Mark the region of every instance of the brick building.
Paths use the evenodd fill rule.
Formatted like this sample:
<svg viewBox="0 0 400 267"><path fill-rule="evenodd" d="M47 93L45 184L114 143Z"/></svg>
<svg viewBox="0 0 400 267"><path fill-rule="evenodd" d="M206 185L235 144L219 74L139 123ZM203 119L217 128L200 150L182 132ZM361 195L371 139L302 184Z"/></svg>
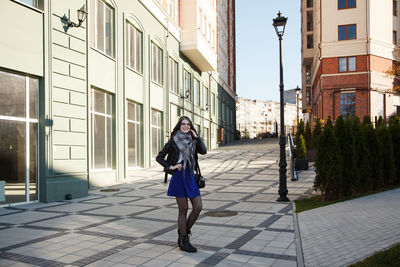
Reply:
<svg viewBox="0 0 400 267"><path fill-rule="evenodd" d="M335 118L341 114L362 117L368 115L373 118L380 116L387 118L392 115L400 113L400 94L393 91L393 85L394 79L385 73L392 65L395 59L394 51L398 43L397 33L400 29L400 20L397 0L383 0L379 1L361 0L301 0L302 29L302 70L303 112L311 110L311 115L324 119L330 117Z"/></svg>

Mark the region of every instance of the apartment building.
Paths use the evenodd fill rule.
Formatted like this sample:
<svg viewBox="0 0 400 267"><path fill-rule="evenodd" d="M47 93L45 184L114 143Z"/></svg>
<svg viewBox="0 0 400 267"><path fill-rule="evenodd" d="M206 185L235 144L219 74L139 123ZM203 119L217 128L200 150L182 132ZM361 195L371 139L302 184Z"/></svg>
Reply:
<svg viewBox="0 0 400 267"><path fill-rule="evenodd" d="M210 150L234 140L235 128L235 45L234 0L82 0L66 1L44 0L2 0L0 4L0 94L0 149L1 165L0 186L0 205L37 200L47 202L86 196L89 188L122 182L139 169L156 165L154 158L167 140L178 118L183 115L189 116ZM77 9L87 9L87 18L78 26Z"/></svg>
<svg viewBox="0 0 400 267"><path fill-rule="evenodd" d="M265 101L259 100L254 100L238 97L236 103L236 124L242 138L245 137L245 132L247 131L250 138L255 138L260 135L267 133L280 133L280 103L275 101L269 100ZM297 124L297 117L296 104L286 102L284 105L285 126L286 132L294 130L293 129Z"/></svg>
<svg viewBox="0 0 400 267"><path fill-rule="evenodd" d="M303 112L311 111L311 118L319 117L326 120L328 116L335 118L342 114L363 118L366 114L373 119L380 116L387 118L394 114L400 114L400 95L393 90L394 78L385 73L397 60L394 52L399 42L400 18L397 0L301 0L302 32L302 68Z"/></svg>

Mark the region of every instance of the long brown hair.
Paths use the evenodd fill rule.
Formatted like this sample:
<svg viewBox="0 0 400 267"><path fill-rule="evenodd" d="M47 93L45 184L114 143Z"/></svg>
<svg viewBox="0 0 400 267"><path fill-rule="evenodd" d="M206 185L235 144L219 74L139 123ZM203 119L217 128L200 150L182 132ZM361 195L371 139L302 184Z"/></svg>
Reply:
<svg viewBox="0 0 400 267"><path fill-rule="evenodd" d="M192 122L187 116L184 116L180 117L178 121L171 134L171 138L175 135L178 130L180 130L180 127L183 120L187 120L190 124L190 128L192 131L193 129L196 134L197 134L197 132L194 127Z"/></svg>

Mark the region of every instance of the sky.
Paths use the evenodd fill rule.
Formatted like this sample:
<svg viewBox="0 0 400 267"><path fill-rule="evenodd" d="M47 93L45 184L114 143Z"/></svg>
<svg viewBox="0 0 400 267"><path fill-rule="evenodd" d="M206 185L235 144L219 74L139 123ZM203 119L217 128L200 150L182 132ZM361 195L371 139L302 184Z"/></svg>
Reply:
<svg viewBox="0 0 400 267"><path fill-rule="evenodd" d="M300 0L236 0L235 13L236 11L236 84L238 97L261 100L270 100L279 101L279 41L271 20L277 16L278 11L281 11L282 15L288 18L282 42L283 73L284 85L284 90L294 89L297 85L301 88L301 25Z"/></svg>

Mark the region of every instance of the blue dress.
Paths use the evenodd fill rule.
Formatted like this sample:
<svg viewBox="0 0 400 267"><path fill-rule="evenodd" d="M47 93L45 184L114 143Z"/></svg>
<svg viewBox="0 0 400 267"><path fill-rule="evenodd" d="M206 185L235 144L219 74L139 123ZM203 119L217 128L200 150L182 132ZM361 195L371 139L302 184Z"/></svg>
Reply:
<svg viewBox="0 0 400 267"><path fill-rule="evenodd" d="M180 171L176 169L173 174L170 181L168 190L167 195L170 196L180 197L193 198L200 196L200 192L195 181L195 177L194 174L190 175L190 169L186 167L186 174L184 177L183 173L183 169Z"/></svg>

